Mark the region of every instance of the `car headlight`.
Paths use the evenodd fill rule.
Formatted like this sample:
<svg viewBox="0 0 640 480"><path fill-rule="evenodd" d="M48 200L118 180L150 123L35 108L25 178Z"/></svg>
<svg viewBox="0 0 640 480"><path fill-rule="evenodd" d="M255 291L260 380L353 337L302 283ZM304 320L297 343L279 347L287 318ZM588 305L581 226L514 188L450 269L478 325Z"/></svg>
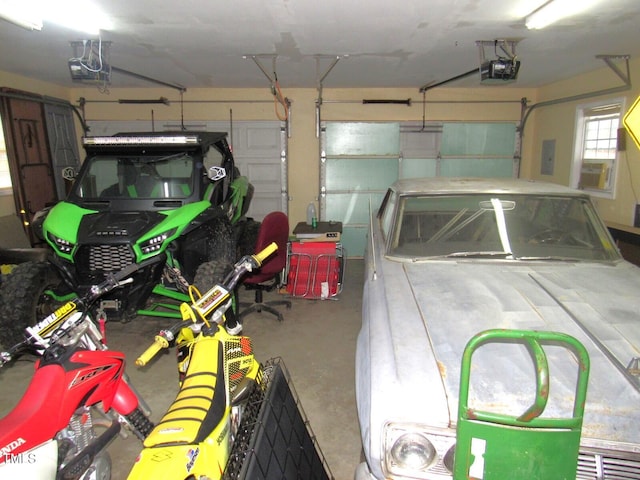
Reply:
<svg viewBox="0 0 640 480"><path fill-rule="evenodd" d="M419 433L408 433L399 437L394 443L390 451L390 460L400 468L408 470L424 470L433 464L437 457L437 453L434 447L426 437Z"/></svg>
<svg viewBox="0 0 640 480"><path fill-rule="evenodd" d="M413 478L420 479L451 478L453 470L453 457L455 449L455 431L450 429L433 428L415 424L387 423L384 430L383 451L383 468L385 475L391 478Z"/></svg>
<svg viewBox="0 0 640 480"><path fill-rule="evenodd" d="M147 254L155 252L161 250L165 241L174 234L176 229L172 229L162 233L144 241L145 242L141 242L140 247L143 254Z"/></svg>
<svg viewBox="0 0 640 480"><path fill-rule="evenodd" d="M50 240L61 253L67 254L71 254L71 253L75 246L75 244L66 240L56 236L49 232L48 235L49 240Z"/></svg>

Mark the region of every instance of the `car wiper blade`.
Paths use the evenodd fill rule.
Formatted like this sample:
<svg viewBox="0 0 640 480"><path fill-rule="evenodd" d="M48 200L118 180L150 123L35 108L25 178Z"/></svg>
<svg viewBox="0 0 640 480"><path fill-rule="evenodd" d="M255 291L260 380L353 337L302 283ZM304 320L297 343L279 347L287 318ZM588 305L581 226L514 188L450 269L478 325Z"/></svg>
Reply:
<svg viewBox="0 0 640 480"><path fill-rule="evenodd" d="M553 261L574 262L578 261L580 260L572 257L556 256L524 256L520 257L516 257L517 260L524 261Z"/></svg>
<svg viewBox="0 0 640 480"><path fill-rule="evenodd" d="M508 252L500 251L475 251L471 252L455 252L447 255L444 257L451 258L507 258L512 257L512 253Z"/></svg>

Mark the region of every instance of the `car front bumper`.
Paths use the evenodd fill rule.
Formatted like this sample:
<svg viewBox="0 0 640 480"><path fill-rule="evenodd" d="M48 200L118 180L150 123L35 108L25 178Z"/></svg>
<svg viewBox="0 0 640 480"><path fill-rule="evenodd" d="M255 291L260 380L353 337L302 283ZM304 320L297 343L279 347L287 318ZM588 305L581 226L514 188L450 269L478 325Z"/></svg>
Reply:
<svg viewBox="0 0 640 480"><path fill-rule="evenodd" d="M356 468L354 476L354 480L376 480L376 478L372 475L366 462L361 462Z"/></svg>

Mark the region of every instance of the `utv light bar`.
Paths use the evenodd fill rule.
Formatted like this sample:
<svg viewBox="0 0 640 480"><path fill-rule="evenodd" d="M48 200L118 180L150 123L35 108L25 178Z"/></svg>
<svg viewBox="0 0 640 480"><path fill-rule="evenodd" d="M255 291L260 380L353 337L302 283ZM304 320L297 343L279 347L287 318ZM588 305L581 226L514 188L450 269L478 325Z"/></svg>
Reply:
<svg viewBox="0 0 640 480"><path fill-rule="evenodd" d="M107 136L87 137L83 138L83 145L158 145L162 144L185 145L198 144L199 140L197 136L193 135L179 135L175 136Z"/></svg>

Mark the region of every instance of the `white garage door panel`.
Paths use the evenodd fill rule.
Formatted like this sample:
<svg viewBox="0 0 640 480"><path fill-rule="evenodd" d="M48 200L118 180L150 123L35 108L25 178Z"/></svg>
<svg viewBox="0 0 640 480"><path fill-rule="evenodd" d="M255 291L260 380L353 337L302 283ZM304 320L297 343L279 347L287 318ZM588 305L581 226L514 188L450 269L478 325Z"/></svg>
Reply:
<svg viewBox="0 0 640 480"><path fill-rule="evenodd" d="M249 152L254 151L268 152L274 155L279 154L280 146L280 131L273 128L272 126L268 127L263 127L247 126L243 136L241 137L244 141L244 146Z"/></svg>
<svg viewBox="0 0 640 480"><path fill-rule="evenodd" d="M254 193L251 208L250 216L256 219L262 219L269 212L278 210L282 210L282 194L280 190L281 186L280 167L266 162L258 163L253 163L257 159L249 159L249 163L245 166L246 170L242 170L251 180L254 187Z"/></svg>
<svg viewBox="0 0 640 480"><path fill-rule="evenodd" d="M272 211L282 211L288 214L286 163L282 161L282 151L286 152L286 136L283 132L281 122L275 121L233 121L233 134L230 139L237 166L242 174L247 176L254 187L254 193L250 208L247 215L260 222L266 214ZM212 130L215 125L218 129L225 130L224 122L207 124Z"/></svg>
<svg viewBox="0 0 640 480"><path fill-rule="evenodd" d="M281 200L280 197L266 197L266 196L254 193L251 205L251 212L248 213L248 216L256 220L262 220L268 213L281 210L280 204Z"/></svg>
<svg viewBox="0 0 640 480"><path fill-rule="evenodd" d="M244 172L251 178L255 180L256 187L258 184L271 187L280 186L280 171L278 167L271 164L260 164L254 163L251 159L246 166L248 171Z"/></svg>

